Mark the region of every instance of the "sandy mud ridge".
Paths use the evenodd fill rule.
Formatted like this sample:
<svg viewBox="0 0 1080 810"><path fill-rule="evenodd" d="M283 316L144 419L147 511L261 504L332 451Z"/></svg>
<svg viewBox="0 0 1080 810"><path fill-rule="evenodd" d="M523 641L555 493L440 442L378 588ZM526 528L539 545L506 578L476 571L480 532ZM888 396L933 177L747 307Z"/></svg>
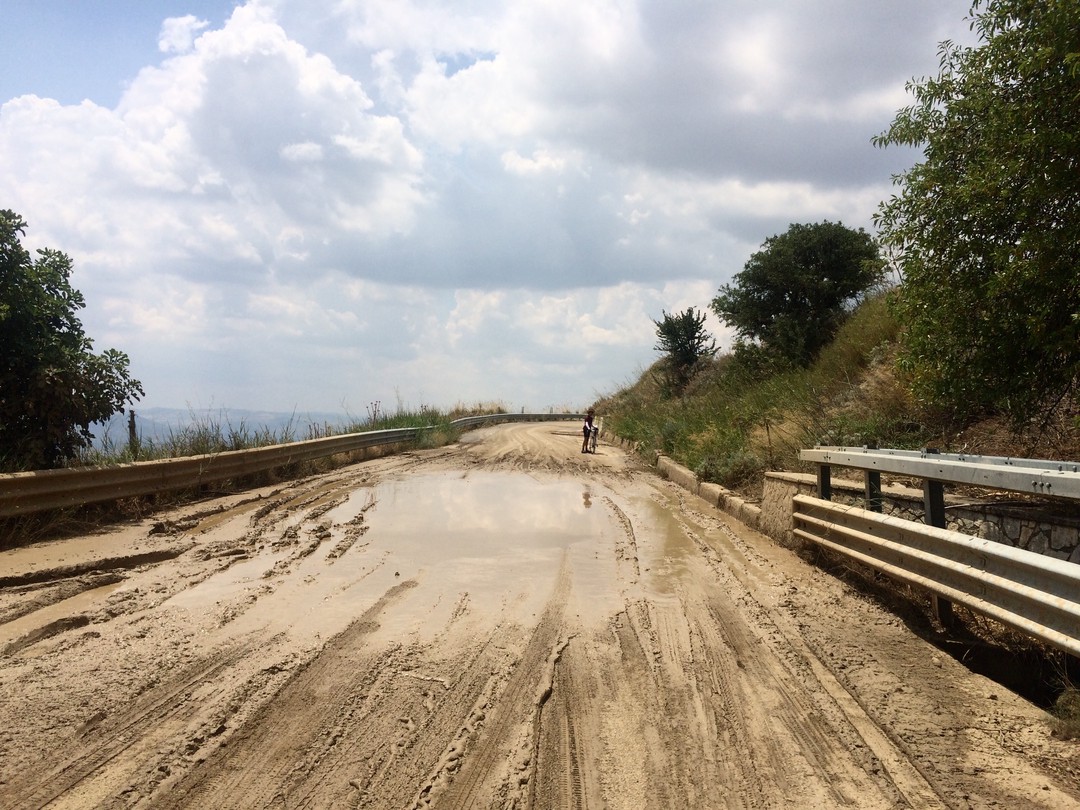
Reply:
<svg viewBox="0 0 1080 810"><path fill-rule="evenodd" d="M596 455L580 453L580 435L564 422L499 426L469 433L459 445L374 460L304 480L199 503L88 537L0 554L0 807L722 808L1061 808L1080 807L1077 747L1053 737L1044 712L936 651L878 606L602 443Z"/></svg>

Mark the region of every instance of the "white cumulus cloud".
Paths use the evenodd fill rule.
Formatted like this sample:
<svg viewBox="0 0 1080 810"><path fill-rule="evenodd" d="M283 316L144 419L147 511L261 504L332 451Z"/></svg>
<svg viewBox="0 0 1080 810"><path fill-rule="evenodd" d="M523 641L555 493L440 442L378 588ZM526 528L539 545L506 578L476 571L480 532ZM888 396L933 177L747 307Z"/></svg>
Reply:
<svg viewBox="0 0 1080 810"><path fill-rule="evenodd" d="M193 15L186 15L182 17L167 18L163 21L158 41L158 49L164 53L183 53L191 50L198 32L208 27L209 23L204 20L200 20Z"/></svg>
<svg viewBox="0 0 1080 810"><path fill-rule="evenodd" d="M326 410L400 396L414 404L496 399L519 406L582 405L656 359L654 318L708 303L763 241L793 223L828 219L866 228L893 175L917 157L912 152L874 150L869 141L905 102L904 81L936 70L936 42L965 31L966 1L865 2L847 0L707 3L618 0L506 3L489 0L247 0L225 10L216 23L190 13L161 21L155 60L123 77L120 103L63 104L42 94L0 99L0 198L29 221L29 243L71 253L91 336L127 351L153 405L209 400L232 407ZM709 328L726 345L731 334L709 313Z"/></svg>

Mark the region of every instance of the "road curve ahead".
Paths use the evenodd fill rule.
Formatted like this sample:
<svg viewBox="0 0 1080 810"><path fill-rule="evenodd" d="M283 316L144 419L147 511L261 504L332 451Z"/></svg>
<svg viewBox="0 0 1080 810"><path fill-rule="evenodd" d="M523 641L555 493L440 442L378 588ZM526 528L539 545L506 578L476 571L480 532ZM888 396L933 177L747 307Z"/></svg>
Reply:
<svg viewBox="0 0 1080 810"><path fill-rule="evenodd" d="M580 453L580 435L570 423L485 427L450 447L406 453L255 491L214 498L94 535L0 554L0 807L9 808L695 808L1080 808L1076 745L1053 738L1046 714L920 641L901 621L790 553L641 467L619 449L602 442L596 455Z"/></svg>

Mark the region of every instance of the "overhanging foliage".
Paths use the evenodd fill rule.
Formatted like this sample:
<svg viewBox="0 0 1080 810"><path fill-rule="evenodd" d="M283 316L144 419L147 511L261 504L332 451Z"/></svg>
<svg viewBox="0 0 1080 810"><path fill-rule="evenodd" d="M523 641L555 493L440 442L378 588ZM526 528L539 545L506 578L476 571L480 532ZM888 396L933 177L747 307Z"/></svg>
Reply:
<svg viewBox="0 0 1080 810"><path fill-rule="evenodd" d="M83 295L70 284L71 259L63 253L49 249L39 251L35 260L19 241L27 226L21 217L8 209L0 212L0 467L9 470L51 468L70 458L93 440L89 425L106 420L143 394L142 384L129 376L127 355L112 348L96 355L76 313L85 306Z"/></svg>
<svg viewBox="0 0 1080 810"><path fill-rule="evenodd" d="M990 0L971 9L982 44L968 49L943 42L939 76L909 84L916 102L898 113L891 127L874 141L879 145L925 146L925 159L895 179L901 190L882 205L875 221L904 278L896 312L904 325L902 362L920 399L966 420L988 412L1002 412L1017 422L1048 416L1077 389L1080 367L1080 5L1074 0Z"/></svg>

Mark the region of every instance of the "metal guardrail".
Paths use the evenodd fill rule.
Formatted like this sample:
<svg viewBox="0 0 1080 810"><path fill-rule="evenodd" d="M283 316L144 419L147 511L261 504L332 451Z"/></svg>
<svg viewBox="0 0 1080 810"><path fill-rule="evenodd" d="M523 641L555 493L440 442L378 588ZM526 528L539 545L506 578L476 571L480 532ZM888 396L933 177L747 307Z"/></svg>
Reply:
<svg viewBox="0 0 1080 810"><path fill-rule="evenodd" d="M584 413L565 413L557 414L529 413L503 413L505 414L484 415L460 418L451 422L453 426L463 429L467 429L505 422L528 422L559 421L579 419L584 419Z"/></svg>
<svg viewBox="0 0 1080 810"><path fill-rule="evenodd" d="M819 446L809 450L800 451L800 459L826 466L852 467L884 473L906 475L949 483L962 484L1076 499L1080 499L1080 463L934 453L926 451L901 451Z"/></svg>
<svg viewBox="0 0 1080 810"><path fill-rule="evenodd" d="M856 448L829 446L816 446L813 450L802 451L809 454L819 451L826 453L851 453L863 458L875 456L883 456L899 459L929 459L934 461L963 462L971 464L981 464L1029 469L1039 469L1080 472L1080 462L992 456L986 456L975 454L963 454L941 453L931 449L912 450L882 449L863 447Z"/></svg>
<svg viewBox="0 0 1080 810"><path fill-rule="evenodd" d="M845 506L798 494L794 498L794 534L870 566L890 576L925 588L955 603L965 605L1069 653L1080 656L1080 566L999 543L855 507Z"/></svg>
<svg viewBox="0 0 1080 810"><path fill-rule="evenodd" d="M944 486L947 482L1080 500L1080 463L936 453L932 451L901 451L820 446L800 452L800 459L818 464L818 499L796 494L793 500L793 533L798 537L822 545L896 578L924 587L932 594L935 611L946 626L952 621L952 602L965 605L1069 653L1080 656L1080 565L945 529ZM923 478L925 524L882 513L881 473ZM867 509L831 504L831 466L853 467L864 471Z"/></svg>
<svg viewBox="0 0 1080 810"><path fill-rule="evenodd" d="M415 442L432 426L356 433L251 449L180 458L122 464L116 466L38 471L0 475L0 517L14 517L42 511L197 487L208 483L246 476L297 463L374 447ZM578 414L495 414L453 420L451 426L466 429L504 422L557 420L583 418Z"/></svg>

